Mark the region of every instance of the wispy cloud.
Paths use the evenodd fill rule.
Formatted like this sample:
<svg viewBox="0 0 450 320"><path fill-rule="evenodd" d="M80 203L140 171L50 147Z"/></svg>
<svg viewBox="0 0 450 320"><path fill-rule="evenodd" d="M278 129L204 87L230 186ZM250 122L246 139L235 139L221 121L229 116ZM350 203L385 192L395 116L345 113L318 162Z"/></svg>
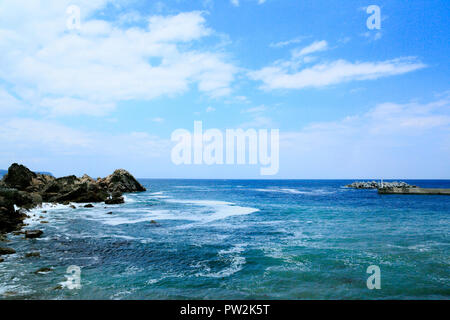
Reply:
<svg viewBox="0 0 450 320"><path fill-rule="evenodd" d="M373 80L378 78L402 74L410 72L426 67L427 66L413 57L405 57L396 59L374 62L351 62L344 60L337 60L330 62L319 63L310 67L297 70L298 62L293 60L260 69L249 73L250 78L263 82L262 89L268 90L279 89L302 89L310 87L323 87L351 81Z"/></svg>
<svg viewBox="0 0 450 320"><path fill-rule="evenodd" d="M288 172L296 169L297 174L304 177L349 178L371 178L378 177L390 178L413 177L418 178L441 177L447 177L450 173L448 165L449 161L450 123L450 99L445 99L424 103L415 102L406 104L388 103L382 103L364 113L349 116L337 121L312 123L296 132L284 132L281 136L281 149L286 161L285 168ZM288 165L291 159L301 159L302 168L294 167L298 164L297 160Z"/></svg>
<svg viewBox="0 0 450 320"><path fill-rule="evenodd" d="M298 38L291 39L289 40L272 43L271 42L270 47L276 48L280 48L293 44L297 44L302 42L306 37L296 37Z"/></svg>
<svg viewBox="0 0 450 320"><path fill-rule="evenodd" d="M326 41L322 40L323 41L316 41L309 45L301 49L298 49L294 51L293 56L296 57L303 56L317 52L322 51L324 51L328 49L328 44Z"/></svg>
<svg viewBox="0 0 450 320"><path fill-rule="evenodd" d="M156 123L160 123L164 122L164 118L158 117L154 117L156 118L152 118L152 121Z"/></svg>

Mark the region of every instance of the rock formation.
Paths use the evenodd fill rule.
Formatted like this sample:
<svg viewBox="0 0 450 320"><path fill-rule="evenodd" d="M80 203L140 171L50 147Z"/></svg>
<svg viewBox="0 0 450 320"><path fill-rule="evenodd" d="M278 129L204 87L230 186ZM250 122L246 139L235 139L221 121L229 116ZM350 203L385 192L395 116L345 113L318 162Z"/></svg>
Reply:
<svg viewBox="0 0 450 320"><path fill-rule="evenodd" d="M14 163L9 167L8 172L0 182L0 233L10 232L18 229L22 226L22 222L26 215L19 210L15 210L15 206L29 209L41 204L43 202L47 202L67 204L71 202L79 203L94 202L104 202L108 204L117 204L125 202L122 193L147 191L130 173L123 169L115 170L114 173L106 177L95 180L87 175L83 175L80 179L74 175L58 178L49 175L32 172L29 169L22 165Z"/></svg>

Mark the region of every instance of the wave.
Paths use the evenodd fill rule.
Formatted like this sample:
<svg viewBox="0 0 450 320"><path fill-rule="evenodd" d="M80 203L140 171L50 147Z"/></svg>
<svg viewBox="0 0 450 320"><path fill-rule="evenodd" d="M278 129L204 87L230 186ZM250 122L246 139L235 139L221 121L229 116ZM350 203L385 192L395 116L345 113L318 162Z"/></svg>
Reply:
<svg viewBox="0 0 450 320"><path fill-rule="evenodd" d="M188 204L195 206L203 207L207 209L199 212L192 213L188 213L184 218L187 220L192 220L207 223L205 222L210 222L225 219L232 216L246 215L260 211L256 208L239 206L234 203L222 201L208 200L196 200L174 199L168 199L164 201L171 203Z"/></svg>
<svg viewBox="0 0 450 320"><path fill-rule="evenodd" d="M219 259L228 263L229 263L229 266L219 271L215 272L209 272L211 271L209 267L206 267L206 272L200 272L193 275L199 277L222 278L228 277L242 270L244 265L246 264L246 260L244 256L239 255L244 251L246 244L238 244L227 250L220 250L218 253Z"/></svg>
<svg viewBox="0 0 450 320"><path fill-rule="evenodd" d="M301 190L290 188L284 188L275 187L271 188L260 188L252 189L250 190L261 192L280 193L289 194L293 194L314 195L321 195L332 194L336 192L334 191L329 191L322 189L316 189L308 191Z"/></svg>

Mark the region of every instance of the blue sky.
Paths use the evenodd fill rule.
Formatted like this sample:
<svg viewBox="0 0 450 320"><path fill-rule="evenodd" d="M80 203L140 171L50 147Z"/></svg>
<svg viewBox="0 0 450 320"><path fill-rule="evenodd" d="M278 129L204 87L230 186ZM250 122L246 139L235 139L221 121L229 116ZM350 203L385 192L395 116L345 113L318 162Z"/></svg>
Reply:
<svg viewBox="0 0 450 320"><path fill-rule="evenodd" d="M178 128L193 130L194 120L202 120L204 128L263 128L280 130L280 171L274 178L450 178L450 124L449 1L333 1L254 0L90 1L5 1L0 3L0 142L0 168L6 168L13 162L20 162L35 170L52 171L56 176L87 173L95 177L106 175L119 166L128 169L138 177L159 178L260 178L259 166L215 165L175 166L171 160L171 133ZM381 30L369 30L366 25L368 5L378 5L381 9ZM70 5L79 6L81 14L80 29L68 30L66 9Z"/></svg>

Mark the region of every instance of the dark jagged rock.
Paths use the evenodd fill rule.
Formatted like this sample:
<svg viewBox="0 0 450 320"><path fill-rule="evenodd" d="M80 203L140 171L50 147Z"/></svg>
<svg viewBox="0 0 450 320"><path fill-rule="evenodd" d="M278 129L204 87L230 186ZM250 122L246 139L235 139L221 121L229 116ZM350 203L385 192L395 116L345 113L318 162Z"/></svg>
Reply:
<svg viewBox="0 0 450 320"><path fill-rule="evenodd" d="M114 173L110 175L105 178L99 180L98 183L103 187L110 192L119 192L123 193L128 192L141 192L146 190L129 172L123 169L119 169L114 171Z"/></svg>
<svg viewBox="0 0 450 320"><path fill-rule="evenodd" d="M120 169L105 178L99 178L95 180L84 174L80 179L74 175L58 178L46 174L34 173L24 166L15 163L10 166L7 173L0 182L0 233L11 232L20 229L23 225L23 219L27 216L22 212L15 210L14 205L26 209L30 209L40 205L44 202L59 203L67 205L75 209L71 202L80 203L92 203L105 202L108 204L116 204L123 203L124 199L121 193L130 192L139 192L147 190L127 171Z"/></svg>
<svg viewBox="0 0 450 320"><path fill-rule="evenodd" d="M85 207L83 208L92 208L95 206L91 204L87 204L83 206Z"/></svg>
<svg viewBox="0 0 450 320"><path fill-rule="evenodd" d="M16 253L16 251L14 249L10 248L0 247L0 255L7 255Z"/></svg>
<svg viewBox="0 0 450 320"><path fill-rule="evenodd" d="M24 191L27 187L31 186L32 180L37 175L24 166L14 163L9 167L7 174L3 178L4 184L8 187L13 188Z"/></svg>
<svg viewBox="0 0 450 320"><path fill-rule="evenodd" d="M16 212L14 205L16 203L19 196L17 189L0 189L0 233L12 232L18 229L22 224L26 216L25 214L18 210Z"/></svg>
<svg viewBox="0 0 450 320"><path fill-rule="evenodd" d="M43 231L39 230L26 230L25 233L25 238L31 239L38 238L43 234Z"/></svg>
<svg viewBox="0 0 450 320"><path fill-rule="evenodd" d="M45 201L62 203L67 202L74 202L78 203L89 202L101 202L108 198L108 192L104 190L92 179L85 174L82 178L78 178L75 176L69 176L56 179L47 186L43 191L43 197Z"/></svg>
<svg viewBox="0 0 450 320"><path fill-rule="evenodd" d="M108 199L105 200L105 204L111 205L116 204L120 204L124 203L124 199L121 195L121 197L115 197Z"/></svg>

